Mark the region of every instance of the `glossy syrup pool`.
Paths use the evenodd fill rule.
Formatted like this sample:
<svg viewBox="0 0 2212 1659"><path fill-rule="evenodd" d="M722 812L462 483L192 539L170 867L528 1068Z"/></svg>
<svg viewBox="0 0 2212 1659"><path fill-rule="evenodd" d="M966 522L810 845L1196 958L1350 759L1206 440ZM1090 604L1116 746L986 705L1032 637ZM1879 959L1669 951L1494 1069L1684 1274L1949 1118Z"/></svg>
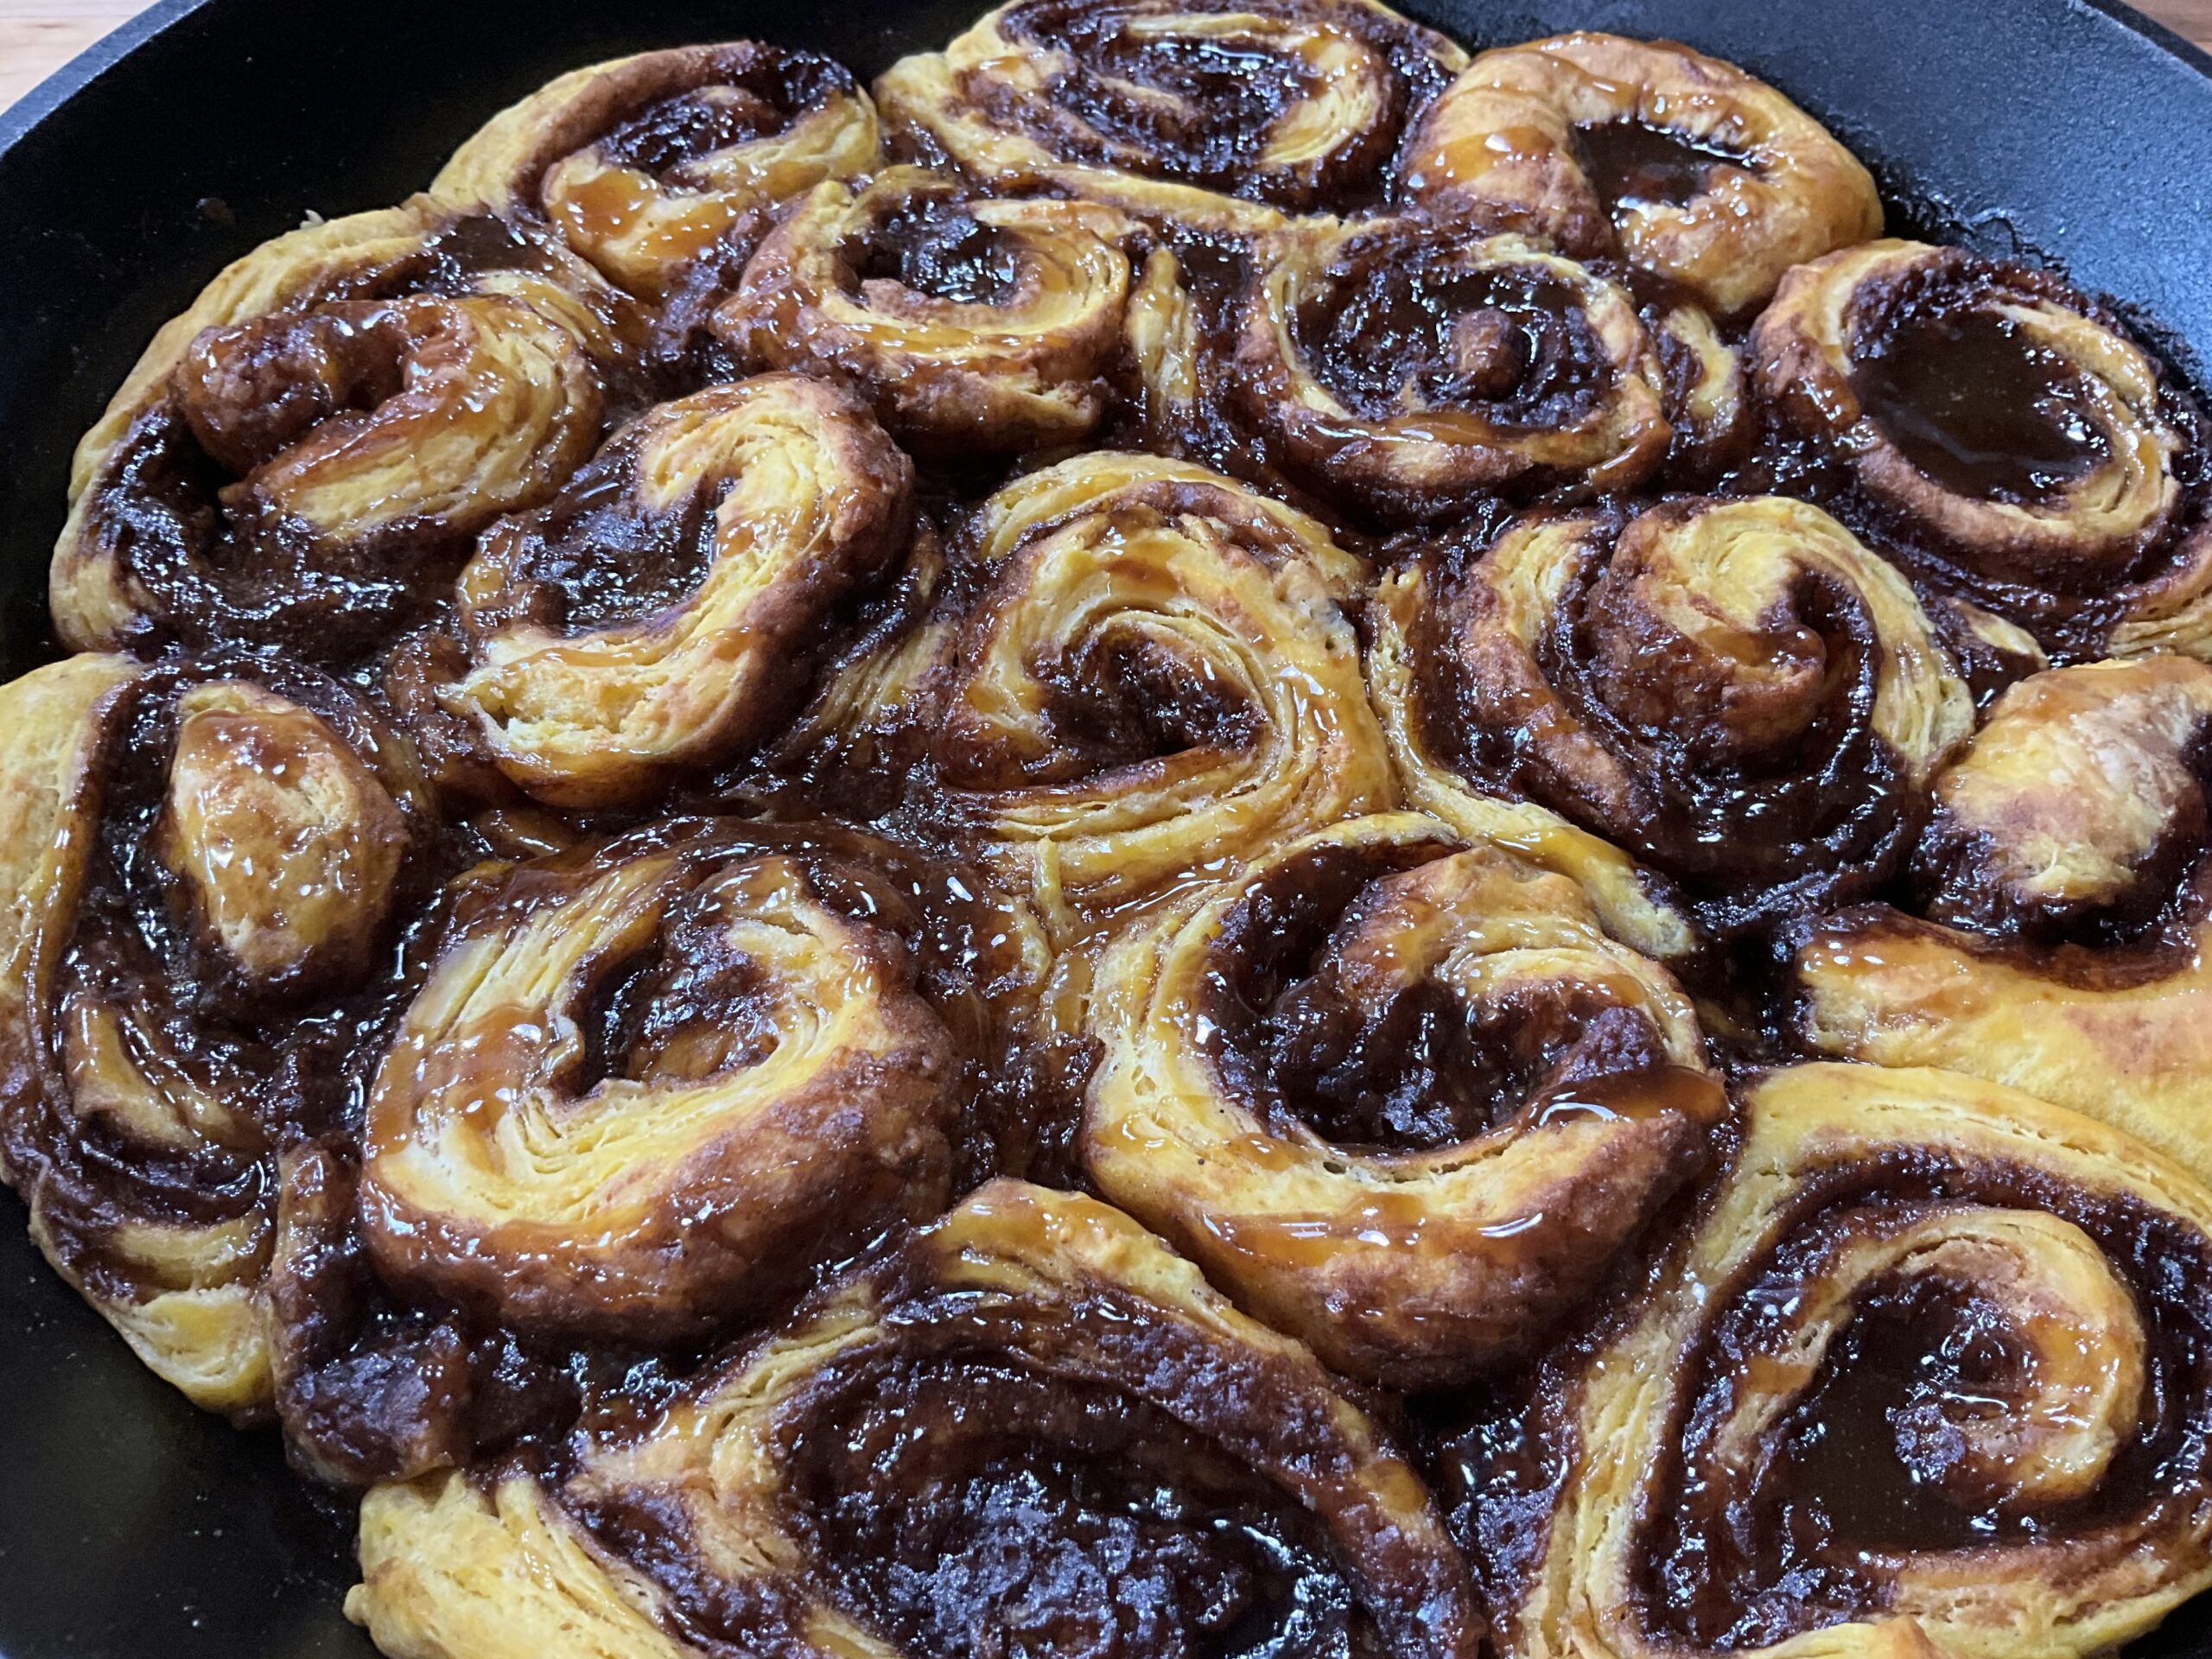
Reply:
<svg viewBox="0 0 2212 1659"><path fill-rule="evenodd" d="M2057 353L2038 344L2017 320L1980 308L1962 313L1936 312L1905 321L1855 366L1852 384L1869 415L1910 462L1939 486L1961 494L2030 505L2044 503L2109 457L2109 444L2087 409L2083 386Z"/></svg>

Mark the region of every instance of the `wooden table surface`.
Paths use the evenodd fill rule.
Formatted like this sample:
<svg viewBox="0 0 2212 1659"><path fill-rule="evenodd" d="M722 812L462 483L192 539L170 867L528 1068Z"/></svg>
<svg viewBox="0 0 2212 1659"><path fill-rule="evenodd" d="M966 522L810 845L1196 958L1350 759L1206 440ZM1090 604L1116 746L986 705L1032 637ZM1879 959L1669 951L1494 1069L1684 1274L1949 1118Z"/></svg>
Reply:
<svg viewBox="0 0 2212 1659"><path fill-rule="evenodd" d="M143 8L140 0L0 0L0 108L5 107L80 50ZM2145 0L2141 9L2212 50L2212 0Z"/></svg>

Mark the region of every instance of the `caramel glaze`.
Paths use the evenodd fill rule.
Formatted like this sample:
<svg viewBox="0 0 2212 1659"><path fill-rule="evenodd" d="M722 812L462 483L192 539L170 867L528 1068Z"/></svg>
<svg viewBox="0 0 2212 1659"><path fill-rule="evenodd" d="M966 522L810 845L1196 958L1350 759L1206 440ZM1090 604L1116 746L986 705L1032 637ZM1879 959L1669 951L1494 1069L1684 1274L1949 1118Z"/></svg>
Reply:
<svg viewBox="0 0 2212 1659"><path fill-rule="evenodd" d="M1929 809L1920 791L1909 786L1899 760L1870 724L1882 655L1869 620L1850 594L1808 578L1797 604L1805 625L1821 634L1827 650L1824 707L1785 753L1726 758L1726 734L1688 728L1657 734L1624 719L1600 680L1621 664L1591 645L1592 632L1605 625L1591 603L1603 566L1593 557L1561 599L1537 653L1545 677L1578 720L1616 753L1636 754L1649 769L1645 780L1663 809L1645 823L1586 823L1679 885L1708 937L1741 938L1802 909L1832 905L1881 887L1902 872ZM1510 798L1534 798L1575 817L1578 804L1532 772L1516 741L1519 731L1477 718L1454 665L1446 618L1430 615L1411 641L1422 687L1423 741L1466 777ZM1439 568L1446 575L1482 554L1480 532L1444 543ZM1659 674L1663 665L1639 658L1625 664L1638 676ZM1609 543L1626 513L1618 510L1599 542Z"/></svg>
<svg viewBox="0 0 2212 1659"><path fill-rule="evenodd" d="M1114 1286L1090 1282L1058 1308L1050 1330L988 1294L938 1288L893 1243L861 1269L884 1290L883 1336L824 1363L772 1422L773 1454L785 1471L782 1516L843 1609L912 1650L1041 1659L1299 1659L1311 1654L1366 1659L1429 1649L1421 1621L1438 1588L1414 1565L1397 1584L1360 1586L1331 1552L1321 1522L1284 1485L1329 1479L1338 1424L1319 1419L1278 1358L1246 1355L1230 1376L1189 1331L1160 1320ZM790 1592L772 1579L732 1584L705 1567L680 1516L651 1499L580 1503L578 1519L669 1592L674 1624L692 1638L772 1652L795 1615ZM584 1421L596 1435L618 1438L685 1384L658 1370L588 1408ZM1087 1375L1103 1349L1120 1372L1148 1379L1141 1395Z"/></svg>
<svg viewBox="0 0 2212 1659"><path fill-rule="evenodd" d="M1439 270L1445 243L1424 241L1411 247L1357 243L1325 270L1331 286L1292 319L1293 340L1328 390L1356 414L1373 419L1400 412L1399 392L1411 386L1433 406L1463 406L1504 426L1539 433L1585 413L1610 390L1613 372L1565 286L1519 270L1469 276ZM1194 322L1199 394L1191 409L1154 408L1141 386L1109 414L1105 441L1115 446L1185 455L1262 489L1327 523L1342 544L1370 556L1416 547L1444 532L1492 524L1507 506L1542 504L1565 480L1534 469L1504 491L1472 494L1438 528L1404 532L1404 523L1430 516L1401 502L1380 518L1355 503L1317 493L1294 474L1278 442L1243 409L1243 378L1233 367L1238 337L1258 279L1249 245L1229 238L1179 233L1169 238ZM1664 278L1614 260L1581 262L1630 293L1658 354L1668 410L1685 404L1703 370L1694 353L1661 319L1694 298ZM1762 491L1750 468L1753 423L1747 417L1709 446L1684 425L1677 430L1654 487ZM1743 333L1715 325L1718 336L1733 350Z"/></svg>
<svg viewBox="0 0 2212 1659"><path fill-rule="evenodd" d="M2196 390L2111 307L2045 272L1958 254L1938 267L1863 283L1852 304L1853 390L1873 420L1916 469L1943 487L2035 506L2107 457L2107 440L2082 419L2080 381L2054 353L2031 342L2018 326L1982 307L2022 297L2046 297L2147 348L2160 373L2158 415L2183 441L2171 463L2181 501L2166 534L2131 567L2049 568L2002 551L1968 556L1926 527L1868 496L1834 454L1795 434L1777 411L1768 408L1754 452L1714 487L1724 493L1781 493L1815 501L1904 570L1922 594L1955 595L2016 621L2033 633L2056 665L2099 659L2129 599L2125 588L2159 571L2168 551L2201 522L2212 501L2212 434Z"/></svg>
<svg viewBox="0 0 2212 1659"><path fill-rule="evenodd" d="M231 481L328 419L371 410L398 389L397 321L389 304L411 296L459 296L486 272L510 270L557 275L557 255L544 233L486 213L459 219L406 259L319 291L312 311L221 330L200 343L214 370L159 401L132 426L94 507L130 575L156 596L165 624L133 645L268 646L346 671L440 608L474 538L425 519L401 519L336 550L321 544L306 525L237 505L225 494ZM603 381L602 419L607 428L670 394L670 373L631 322L606 317L621 353Z"/></svg>
<svg viewBox="0 0 2212 1659"><path fill-rule="evenodd" d="M1984 310L1959 315L1916 315L1889 330L1857 361L1853 386L1872 416L1920 471L1956 493L2017 502L2044 503L2062 485L2088 472L2110 452L2107 440L2082 413L2082 383L2057 353L2036 345L2012 320Z"/></svg>
<svg viewBox="0 0 2212 1659"><path fill-rule="evenodd" d="M1682 206L1704 192L1708 171L1715 164L1745 165L1746 155L1719 144L1693 141L1677 131L1634 120L1616 120L1582 125L1575 130L1574 142L1584 173L1611 206Z"/></svg>
<svg viewBox="0 0 2212 1659"><path fill-rule="evenodd" d="M1384 850L1323 845L1281 871L1225 917L1196 1012L1210 1030L1207 1052L1237 1097L1252 1102L1274 1126L1300 1122L1338 1146L1363 1152L1419 1152L1463 1143L1522 1114L1539 1122L1576 1112L1611 1116L1700 1096L1687 1115L1704 1120L1713 1083L1672 1065L1653 1023L1620 1006L1580 1006L1573 995L1531 996L1478 1022L1441 987L1424 980L1379 1006L1356 999L1327 966L1327 945L1371 883L1452 852L1446 843L1408 843Z"/></svg>
<svg viewBox="0 0 2212 1659"><path fill-rule="evenodd" d="M1441 91L1452 78L1424 47L1425 31L1402 19L1351 5L1298 8L1301 17L1318 14L1382 54L1390 70L1382 112L1359 138L1332 153L1322 168L1292 174L1258 167L1275 121L1293 106L1325 89L1311 67L1294 57L1272 56L1234 38L1216 41L1166 33L1135 40L1127 28L1135 6L1085 4L1077 0L1030 0L1010 9L998 23L1005 38L1064 56L1068 67L1047 85L1051 99L1082 125L1061 124L1044 140L1065 160L1130 167L1164 180L1201 187L1300 212L1347 212L1376 204L1388 162L1412 115ZM963 90L993 118L1020 124L1021 108L1002 109L1003 92L979 77ZM1198 11L1275 10L1265 3L1247 7L1196 6ZM1151 95L1132 99L1124 89L1133 86Z"/></svg>
<svg viewBox="0 0 2212 1659"><path fill-rule="evenodd" d="M2116 1526L2155 1535L2167 1516L2201 1504L2212 1459L2212 1247L2127 1196L2086 1193L2027 1167L1955 1161L1903 1146L1809 1182L1775 1230L1776 1246L1703 1298L1717 1313L1683 1359L1691 1378L1637 1541L1643 1563L1637 1622L1657 1638L1702 1651L1747 1651L1815 1628L1882 1615L1889 1581L1913 1554L2028 1546ZM2027 1384L2030 1357L2006 1330L2005 1313L1969 1287L1931 1277L1877 1282L1860 1296L1810 1386L1742 1466L1757 1471L1748 1484L1691 1478L1686 1471L1717 1466L1714 1436L1769 1351L1768 1315L1796 1304L1820 1255L1845 1236L1883 1231L1942 1205L1984 1205L2046 1212L2082 1228L2131 1291L2146 1340L2139 1426L2088 1495L2024 1510L1964 1476L1945 1425L1998 1413ZM1541 1556L1555 1501L1580 1452L1570 1425L1579 1370L1649 1292L1638 1273L1624 1272L1575 1336L1516 1376L1458 1397L1415 1402L1447 1515L1495 1606L1516 1602Z"/></svg>

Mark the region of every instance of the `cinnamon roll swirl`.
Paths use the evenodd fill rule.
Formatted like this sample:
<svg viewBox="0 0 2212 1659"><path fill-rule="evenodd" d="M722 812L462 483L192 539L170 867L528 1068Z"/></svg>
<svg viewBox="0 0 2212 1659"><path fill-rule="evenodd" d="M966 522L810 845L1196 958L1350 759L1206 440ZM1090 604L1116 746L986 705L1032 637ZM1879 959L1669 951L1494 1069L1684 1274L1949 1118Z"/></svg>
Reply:
<svg viewBox="0 0 2212 1659"><path fill-rule="evenodd" d="M887 770L906 785L892 816L918 835L950 839L1035 906L1063 941L1199 872L1220 873L1286 839L1394 801L1389 760L1361 684L1351 606L1364 569L1308 517L1196 466L1146 456L1099 452L1025 475L988 499L956 544L935 601L914 628L891 636L833 690L845 728L808 717L816 787L867 787Z"/></svg>
<svg viewBox="0 0 2212 1659"><path fill-rule="evenodd" d="M731 278L769 224L774 208L824 181L865 174L880 158L874 105L842 64L813 53L741 41L645 53L569 72L496 117L455 153L430 187L433 196L460 206L543 215L576 252L633 293L660 300L699 274Z"/></svg>
<svg viewBox="0 0 2212 1659"><path fill-rule="evenodd" d="M640 321L629 301L544 234L483 215L455 215L419 198L404 207L322 224L276 238L229 268L157 336L74 455L69 518L53 558L49 597L57 632L73 650L156 649L175 644L280 645L307 659L335 664L361 656L433 606L477 533L502 515L545 500L591 453L610 410L638 395Z"/></svg>
<svg viewBox="0 0 2212 1659"><path fill-rule="evenodd" d="M1272 483L1274 474L1337 508L1394 525L1463 517L1489 499L1580 500L1667 478L1678 483L1711 479L1746 448L1751 428L1737 354L1694 304L1646 305L1610 277L1518 235L1471 238L1418 217L1302 222L1261 238L1247 259L1165 248L1152 254L1131 308L1129 338L1142 389L1144 434L1157 448L1198 454Z"/></svg>
<svg viewBox="0 0 2212 1659"><path fill-rule="evenodd" d="M1370 678L1410 798L1466 834L1502 842L1582 880L1621 937L1662 957L1874 891L1904 868L1926 813L1929 781L1972 731L1974 701L1938 627L1900 575L1820 509L1784 497L1674 499L1632 515L1529 516L1508 525L1477 558L1446 543L1384 582L1374 607Z"/></svg>
<svg viewBox="0 0 2212 1659"><path fill-rule="evenodd" d="M551 503L531 514L507 518L486 533L458 581L458 639L416 641L419 673L394 690L448 753L474 749L523 791L560 806L594 806L644 800L679 774L737 758L780 727L807 695L810 660L823 654L840 614L887 575L907 541L913 467L861 406L831 385L796 376L768 374L655 406L620 429Z"/></svg>
<svg viewBox="0 0 2212 1659"><path fill-rule="evenodd" d="M1421 1481L1383 1433L1304 1348L1241 1317L1154 1238L1095 1199L998 1182L827 1292L769 1340L709 1367L628 1427L584 1433L559 1472L508 1471L380 1488L363 1505L362 1579L347 1607L388 1652L434 1659L614 1655L668 1659L737 1649L828 1656L1313 1652L1476 1659L1484 1625L1470 1579Z"/></svg>
<svg viewBox="0 0 2212 1659"><path fill-rule="evenodd" d="M2008 689L1963 754L1934 778L1935 810L1915 855L1913 915L1884 904L1843 912L1806 931L1795 957L1798 1034L1815 1051L1892 1065L1941 1065L2007 1084L2123 1128L2205 1174L2212 1174L2202 1106L2212 1052L2212 827L2204 786L2212 749L2212 666L2163 656L2051 670Z"/></svg>
<svg viewBox="0 0 2212 1659"><path fill-rule="evenodd" d="M1033 927L1020 910L855 832L678 821L518 868L465 902L373 1081L364 1128L360 1206L371 1258L384 1274L528 1332L658 1340L699 1337L803 1287L810 1272L897 1221L935 1214L950 1188L956 1139L1020 1127L976 1120L997 1104L987 1073L1042 959Z"/></svg>
<svg viewBox="0 0 2212 1659"><path fill-rule="evenodd" d="M12 735L0 772L7 809L0 956L0 1169L30 1205L33 1237L154 1371L201 1406L250 1418L270 1407L270 1341L263 1287L271 1250L276 1159L284 1149L340 1122L387 1027L390 948L451 866L423 779L409 747L350 691L310 671L251 656L142 666L112 655L82 654L0 687L0 721Z"/></svg>
<svg viewBox="0 0 2212 1659"><path fill-rule="evenodd" d="M1751 348L1760 392L1790 432L1840 466L1916 562L1915 575L2006 615L2070 656L2131 655L2158 649L2212 656L2212 534L2203 528L2205 449L2199 413L2113 315L2055 276L1948 248L1885 240L1840 252L1791 273L1754 332Z"/></svg>
<svg viewBox="0 0 2212 1659"><path fill-rule="evenodd" d="M1014 0L991 11L942 52L905 58L876 81L875 95L897 146L942 156L986 182L1106 202L1160 224L1246 234L1281 224L1285 213L1345 211L1372 201L1402 136L1467 59L1453 43L1371 0L1122 0L1077 5L1065 0Z"/></svg>
<svg viewBox="0 0 2212 1659"><path fill-rule="evenodd" d="M1760 308L1789 267L1880 234L1884 212L1867 170L1819 124L1774 89L1734 66L1678 45L1583 31L1481 54L1436 101L1409 138L1402 162L1405 194L1435 213L1547 237L1578 257L1621 252L1636 266L1680 285L1721 316L1738 319Z"/></svg>
<svg viewBox="0 0 2212 1659"><path fill-rule="evenodd" d="M1131 277L1124 245L1132 226L1117 213L1077 200L989 198L944 174L894 167L858 188L823 184L768 238L713 325L741 360L760 367L817 372L853 386L899 441L918 452L950 459L976 451L1023 450L1077 442L1095 429L1106 410Z"/></svg>
<svg viewBox="0 0 2212 1659"><path fill-rule="evenodd" d="M1664 969L1608 938L1575 885L1411 814L1356 819L1288 844L1204 898L1112 946L1091 986L1091 1027L1103 1052L1090 1090L1082 1151L1100 1191L1176 1243L1250 1312L1303 1338L1338 1370L1405 1389L1445 1387L1529 1353L1615 1262L1659 1206L1702 1166L1726 1103L1687 1000Z"/></svg>
<svg viewBox="0 0 2212 1659"><path fill-rule="evenodd" d="M1503 1653L1518 1656L1702 1654L2083 1656L2114 1650L2212 1580L2212 1391L2202 1364L2212 1319L2200 1289L2212 1268L2212 1193L2153 1152L2088 1120L2001 1088L1946 1072L1815 1065L1773 1075L1749 1094L1744 1147L1637 1306L1584 1349L1564 1351L1541 1377L1533 1410L1505 1409L1460 1444L1470 1488L1459 1510L1486 1554Z"/></svg>

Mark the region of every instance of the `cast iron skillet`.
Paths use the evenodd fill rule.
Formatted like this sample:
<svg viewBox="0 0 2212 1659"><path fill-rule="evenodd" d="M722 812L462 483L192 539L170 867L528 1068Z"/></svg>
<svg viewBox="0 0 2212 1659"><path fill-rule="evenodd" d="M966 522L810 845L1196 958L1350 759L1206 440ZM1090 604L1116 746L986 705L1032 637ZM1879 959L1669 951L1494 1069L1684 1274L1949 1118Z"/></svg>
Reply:
<svg viewBox="0 0 2212 1659"><path fill-rule="evenodd" d="M50 650L43 601L47 558L62 518L67 454L153 331L223 264L315 211L329 216L394 202L428 182L443 157L485 118L563 69L640 48L751 35L834 53L865 78L906 51L941 45L983 8L975 0L387 0L352 7L279 0L165 0L0 117L0 672L18 674ZM2085 286L2119 296L2200 384L2205 365L2184 342L2212 348L2212 60L2114 3L2064 0L1400 0L1474 48L1584 26L1682 39L1766 76L1823 119L1877 169L1898 228L2061 264ZM17 1202L0 1198L0 1659L289 1659L372 1653L338 1611L351 1573L348 1522L316 1504L284 1468L273 1434L238 1435L155 1379L34 1254ZM2137 1650L2170 1659L2212 1659L2212 1596Z"/></svg>

